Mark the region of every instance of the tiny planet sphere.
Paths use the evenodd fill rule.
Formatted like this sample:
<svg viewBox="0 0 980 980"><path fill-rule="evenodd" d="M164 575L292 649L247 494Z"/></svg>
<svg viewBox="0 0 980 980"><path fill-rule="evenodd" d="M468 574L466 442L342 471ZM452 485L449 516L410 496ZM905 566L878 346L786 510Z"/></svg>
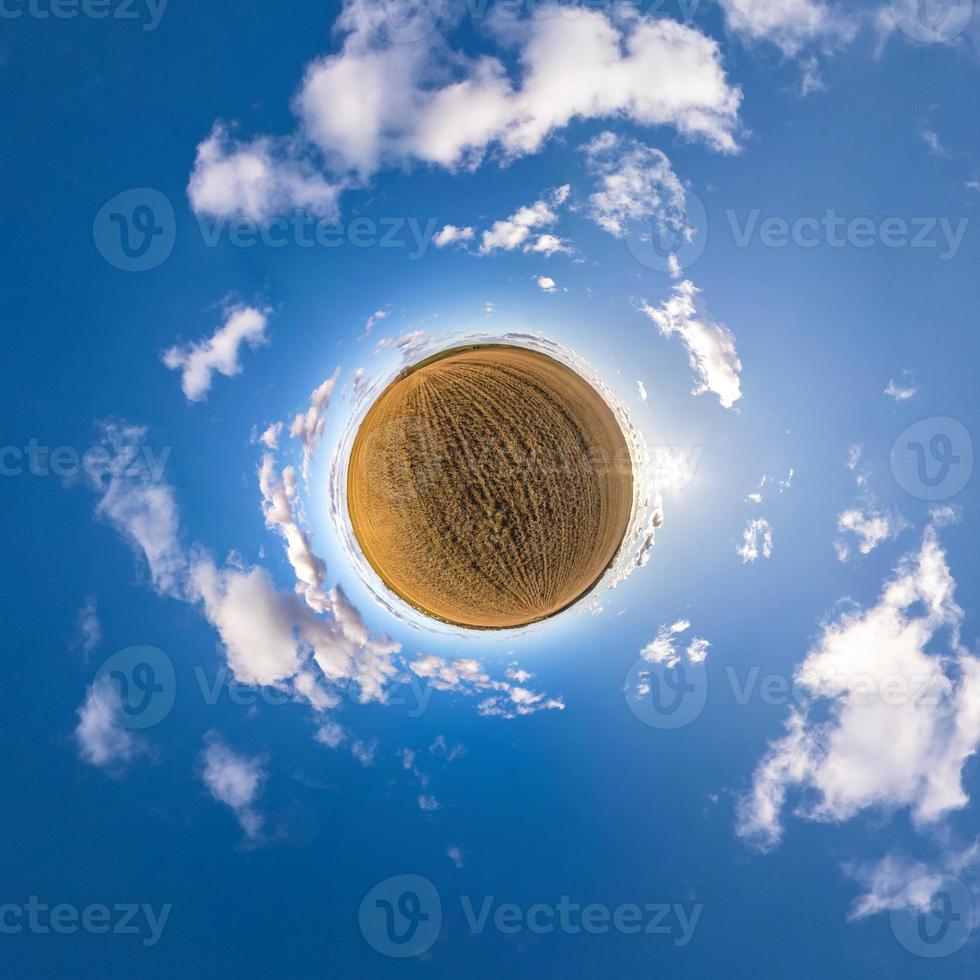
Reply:
<svg viewBox="0 0 980 980"><path fill-rule="evenodd" d="M517 346L494 344L458 348L435 355L401 373L375 400L356 433L348 465L347 502L353 533L365 557L386 587L423 614L453 625L478 629L501 629L525 626L562 612L592 590L613 561L625 537L633 502L633 466L626 439L612 409L594 388L572 368L542 353Z"/></svg>

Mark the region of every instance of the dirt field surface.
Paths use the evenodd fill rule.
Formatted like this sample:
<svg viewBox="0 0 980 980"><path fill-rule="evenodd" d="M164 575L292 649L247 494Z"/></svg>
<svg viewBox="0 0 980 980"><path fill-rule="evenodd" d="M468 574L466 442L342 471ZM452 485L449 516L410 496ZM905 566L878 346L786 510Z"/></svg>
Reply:
<svg viewBox="0 0 980 980"><path fill-rule="evenodd" d="M487 629L518 627L552 616L589 592L612 561L627 531L633 496L633 476L628 446L613 411L579 374L548 356L518 347L490 345L448 351L414 367L394 381L370 408L354 440L348 474L348 504L354 532L367 560L392 591L425 614L455 625Z"/></svg>

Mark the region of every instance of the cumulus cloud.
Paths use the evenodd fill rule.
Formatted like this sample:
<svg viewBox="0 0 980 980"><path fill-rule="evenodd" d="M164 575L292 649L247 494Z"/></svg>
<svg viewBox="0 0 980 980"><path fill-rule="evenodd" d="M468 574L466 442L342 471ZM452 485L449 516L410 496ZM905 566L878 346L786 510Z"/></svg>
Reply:
<svg viewBox="0 0 980 980"><path fill-rule="evenodd" d="M143 750L141 743L119 721L122 714L119 692L108 677L99 677L88 689L85 701L78 711L78 723L75 730L75 736L81 758L86 762L99 768L112 769L122 766Z"/></svg>
<svg viewBox="0 0 980 980"><path fill-rule="evenodd" d="M277 530L285 542L287 558L297 577L296 589L314 611L323 612L329 608L330 600L324 588L326 569L325 563L315 554L308 537L297 516L297 485L295 467L287 466L279 473L273 455L268 453L263 455L259 472L259 482L263 503L263 512L267 527Z"/></svg>
<svg viewBox="0 0 980 980"><path fill-rule="evenodd" d="M92 475L92 484L99 497L95 512L97 517L105 520L126 540L145 563L153 586L158 592L179 597L187 557L178 539L179 515L172 488L160 480L160 475L148 462L147 454L143 452L146 431L143 427L114 423L102 423L100 427L100 435L111 461L103 471Z"/></svg>
<svg viewBox="0 0 980 980"><path fill-rule="evenodd" d="M588 198L586 214L599 226L616 237L624 237L634 225L640 222L654 225L663 240L682 238L690 241L696 231L687 225L684 186L673 170L669 158L659 150L606 131L600 134L582 148L586 156L587 168L596 179L596 188Z"/></svg>
<svg viewBox="0 0 980 980"><path fill-rule="evenodd" d="M770 522L763 518L749 519L743 533L743 542L736 550L737 554L741 557L743 564L755 562L760 556L766 559L770 558L773 552L773 531Z"/></svg>
<svg viewBox="0 0 980 980"><path fill-rule="evenodd" d="M149 464L147 455L139 452L146 429L113 424L103 426L103 437L113 449L111 468L92 482L98 495L96 514L107 519L147 565L156 591L197 605L219 634L230 668L241 683L291 687L317 710L323 711L339 702L338 694L323 687L354 685L362 701L384 701L386 684L399 673L393 660L401 646L380 634L372 634L338 587L327 592L322 616L292 593L279 591L268 572L235 559L220 567L203 547L185 547L180 538L179 520L173 490ZM311 584L297 579L298 591Z"/></svg>
<svg viewBox="0 0 980 980"><path fill-rule="evenodd" d="M429 655L421 655L408 664L414 674L427 680L435 690L456 692L468 695L488 694L477 706L480 714L489 717L498 717L511 719L545 710L564 710L565 704L561 697L551 697L524 686L533 675L522 671L523 683L517 683L511 678L504 680L492 679L481 662L473 659L463 658L448 660Z"/></svg>
<svg viewBox="0 0 980 980"><path fill-rule="evenodd" d="M433 242L437 248L443 248L451 244L465 243L471 241L474 237L475 232L473 227L458 227L451 224L446 224L433 238Z"/></svg>
<svg viewBox="0 0 980 980"><path fill-rule="evenodd" d="M546 293L553 293L557 291L557 284L553 278L546 276L537 276L535 280L539 288Z"/></svg>
<svg viewBox="0 0 980 980"><path fill-rule="evenodd" d="M725 325L712 320L698 300L699 291L692 281L682 280L675 283L671 296L658 307L653 307L644 300L640 301L640 310L654 322L664 337L679 336L688 353L690 364L700 380L691 393L697 396L709 391L717 395L722 406L730 410L741 397L740 373L742 366L737 354L734 335Z"/></svg>
<svg viewBox="0 0 980 980"><path fill-rule="evenodd" d="M491 227L482 233L479 253L484 255L499 251L512 251L520 247L525 252L550 254L556 251L570 251L569 247L553 235L534 234L541 229L552 226L558 221L557 209L565 203L570 191L569 185L562 185L530 205L520 207L506 219L495 221Z"/></svg>
<svg viewBox="0 0 980 980"><path fill-rule="evenodd" d="M205 748L202 754L202 780L214 799L230 808L238 821L248 843L255 843L262 837L264 820L256 805L266 779L265 758L260 756L251 757L235 752L214 731L205 735Z"/></svg>
<svg viewBox="0 0 980 980"><path fill-rule="evenodd" d="M767 850L778 844L783 833L783 812L793 792L796 815L813 820L840 822L872 807L888 813L907 808L915 825L926 827L970 802L962 784L962 769L980 742L980 661L960 646L959 629L964 614L955 601L955 584L939 540L938 526L951 517L947 511L936 511L919 547L905 556L883 587L879 600L868 608L853 607L823 624L819 637L794 674L795 685L804 693L804 703L790 714L784 734L773 742L755 771L751 791L740 801L738 833ZM937 650L945 637L947 653Z"/></svg>
<svg viewBox="0 0 980 980"><path fill-rule="evenodd" d="M303 452L303 472L305 480L309 478L310 464L321 439L326 425L326 413L341 370L337 368L332 376L326 379L312 392L308 409L304 412L294 416L290 428L290 434L292 438L300 441Z"/></svg>
<svg viewBox="0 0 980 980"><path fill-rule="evenodd" d="M824 48L833 48L850 42L857 32L859 24L855 15L836 6L816 0L720 0L729 29L747 41L754 42L765 41L776 46L787 56L796 55L804 46L817 43Z"/></svg>
<svg viewBox="0 0 980 980"><path fill-rule="evenodd" d="M253 349L267 343L266 330L269 311L241 305L226 310L224 322L212 336L200 342L168 348L162 355L163 362L169 369L181 371L181 384L184 395L190 401L205 400L210 389L214 372L230 377L240 374L242 368L239 358L240 349L245 345Z"/></svg>
<svg viewBox="0 0 980 980"><path fill-rule="evenodd" d="M701 664L705 662L710 644L707 640L699 637L692 638L686 649L682 651L678 649L677 637L690 629L691 625L687 619L681 619L672 624L661 626L655 638L641 652L641 658L653 663L660 663L669 668L677 666L684 657L692 664Z"/></svg>
<svg viewBox="0 0 980 980"><path fill-rule="evenodd" d="M512 21L506 31L491 31L491 37L516 50L513 73L493 54L470 56L451 47L447 39L449 22L439 23L423 38L411 44L393 42L382 29L386 12L383 0L347 0L335 27L342 40L340 49L310 63L292 105L300 123L296 136L287 142L260 137L248 142L234 142L220 122L201 145L189 187L191 204L198 213L244 214L261 219L284 207L329 211L342 187L363 182L380 169L421 162L453 169L478 167L489 154L503 161L538 152L550 136L578 119L625 118L641 126L669 126L688 139L699 139L718 151L735 152L741 92L726 76L718 43L694 27L666 18L626 10L613 14L583 8L576 17L534 16ZM319 153L332 177L320 177L304 160Z"/></svg>
<svg viewBox="0 0 980 980"><path fill-rule="evenodd" d="M188 186L188 196L193 210L199 214L217 218L244 218L262 224L278 214L299 211L334 220L338 217L338 198L344 183L335 180L330 182L307 160L302 158L291 144L262 136L247 142L234 139L224 125L218 123L197 148L195 164Z"/></svg>

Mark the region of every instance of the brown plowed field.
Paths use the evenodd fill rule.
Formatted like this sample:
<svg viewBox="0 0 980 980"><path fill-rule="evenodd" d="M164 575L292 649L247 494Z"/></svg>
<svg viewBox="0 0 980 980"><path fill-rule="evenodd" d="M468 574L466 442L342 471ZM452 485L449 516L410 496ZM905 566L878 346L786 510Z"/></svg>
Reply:
<svg viewBox="0 0 980 980"><path fill-rule="evenodd" d="M422 612L451 624L486 629L522 626L557 613L590 591L612 561L623 539L632 508L633 478L628 446L611 408L580 375L548 356L519 347L488 345L448 351L412 368L393 382L370 408L354 440L348 475L348 504L354 533L368 561L391 590Z"/></svg>

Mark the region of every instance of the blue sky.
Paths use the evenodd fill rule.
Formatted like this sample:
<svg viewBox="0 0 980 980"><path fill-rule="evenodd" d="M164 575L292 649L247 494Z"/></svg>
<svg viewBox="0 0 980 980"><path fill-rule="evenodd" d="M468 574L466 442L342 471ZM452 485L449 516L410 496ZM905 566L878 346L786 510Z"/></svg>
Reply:
<svg viewBox="0 0 980 980"><path fill-rule="evenodd" d="M7 3L1 9L2 323L9 353L1 486L8 500L6 743L0 939L9 976L523 976L970 977L980 964L972 913L980 882L975 805L980 718L973 436L978 427L978 24L971 4L727 0L639 5L293 3ZM352 560L330 506L330 469L366 396L403 363L460 336L531 334L580 359L628 416L652 456L641 523L663 512L647 562L593 602L523 634L461 635L384 608ZM681 691L674 713L656 696Z"/></svg>

